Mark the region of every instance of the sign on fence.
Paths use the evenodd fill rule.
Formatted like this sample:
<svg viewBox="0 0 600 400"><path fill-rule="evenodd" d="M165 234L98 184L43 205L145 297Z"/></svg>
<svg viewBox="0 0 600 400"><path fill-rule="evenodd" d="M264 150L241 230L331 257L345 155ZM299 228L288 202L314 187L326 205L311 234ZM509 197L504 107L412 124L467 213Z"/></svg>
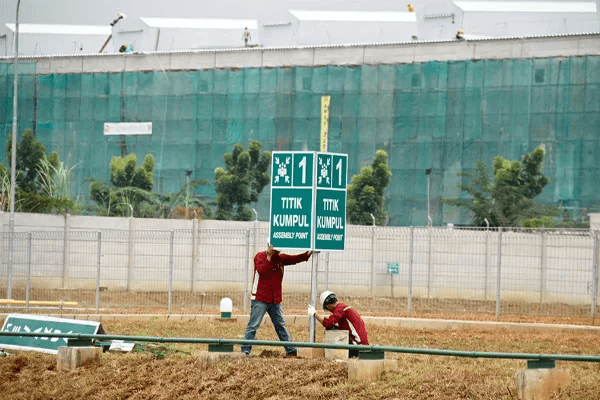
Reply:
<svg viewBox="0 0 600 400"><path fill-rule="evenodd" d="M347 155L342 154L311 152L272 152L270 234L269 241L277 248L285 248L303 250L345 250L347 163Z"/></svg>
<svg viewBox="0 0 600 400"><path fill-rule="evenodd" d="M6 319L2 328L3 332L51 333L96 334L105 334L100 322L58 318L45 316L18 314L9 314ZM38 337L0 336L0 348L7 349L36 351L53 354L58 354L58 348L67 345L67 338L58 338Z"/></svg>
<svg viewBox="0 0 600 400"><path fill-rule="evenodd" d="M387 267L388 265L388 273L393 275L398 274L399 274L399 263L392 263L388 262Z"/></svg>

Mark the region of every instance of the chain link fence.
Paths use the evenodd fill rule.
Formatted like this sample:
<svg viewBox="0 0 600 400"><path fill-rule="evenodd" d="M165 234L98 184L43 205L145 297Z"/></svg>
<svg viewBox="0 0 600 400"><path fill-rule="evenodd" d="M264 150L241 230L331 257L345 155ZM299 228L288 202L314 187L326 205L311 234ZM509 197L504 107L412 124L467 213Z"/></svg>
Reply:
<svg viewBox="0 0 600 400"><path fill-rule="evenodd" d="M539 230L412 227L378 227L348 226L345 252L322 252L314 255L308 262L286 267L284 282L284 308L303 309L310 299L311 270L316 262L318 290L332 289L344 300L364 312L383 312L409 316L414 313L491 314L498 318L507 314L590 318L592 324L597 313L599 249L599 233L592 230ZM265 249L268 238L268 228L153 231L152 230L36 231L0 235L0 305L5 311L47 312L58 309L65 313L132 313L194 313L217 310L222 297L230 297L239 312L249 312L249 289L252 285L254 253Z"/></svg>

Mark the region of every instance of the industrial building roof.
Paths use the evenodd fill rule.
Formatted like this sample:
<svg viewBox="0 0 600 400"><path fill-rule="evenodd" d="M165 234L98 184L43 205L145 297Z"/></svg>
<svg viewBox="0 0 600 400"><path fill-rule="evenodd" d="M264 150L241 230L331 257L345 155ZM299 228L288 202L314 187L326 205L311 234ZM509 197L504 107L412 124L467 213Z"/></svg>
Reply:
<svg viewBox="0 0 600 400"><path fill-rule="evenodd" d="M163 28L188 29L238 29L243 30L246 26L249 29L257 29L257 21L248 19L219 19L215 18L201 19L164 18L151 18L143 17L139 19L150 27Z"/></svg>
<svg viewBox="0 0 600 400"><path fill-rule="evenodd" d="M71 25L49 24L37 24L19 23L19 34L52 34L75 35L111 35L111 27L107 25L106 26L84 25ZM13 32L17 29L14 23L7 23L6 26Z"/></svg>
<svg viewBox="0 0 600 400"><path fill-rule="evenodd" d="M298 20L305 21L343 21L366 22L416 22L416 14L411 12L380 11L376 12L352 11L328 11L296 10L290 10L290 13L295 16Z"/></svg>
<svg viewBox="0 0 600 400"><path fill-rule="evenodd" d="M541 13L592 13L596 12L596 3L592 2L548 2L526 1L454 1L454 4L466 12L490 12Z"/></svg>

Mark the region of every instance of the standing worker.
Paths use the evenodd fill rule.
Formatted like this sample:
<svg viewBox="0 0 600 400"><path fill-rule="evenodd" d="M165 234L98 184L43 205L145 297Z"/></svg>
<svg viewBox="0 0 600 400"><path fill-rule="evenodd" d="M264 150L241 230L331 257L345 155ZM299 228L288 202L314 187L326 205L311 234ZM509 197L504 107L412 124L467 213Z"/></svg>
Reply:
<svg viewBox="0 0 600 400"><path fill-rule="evenodd" d="M315 308L311 305L308 306L307 312L309 317L313 316L328 330L333 329L337 323L339 330L345 330L349 332L349 344L358 345L369 345L366 328L364 322L359 314L351 306L338 302L336 294L330 291L324 291L320 296L320 301L323 309L332 313L328 318L316 313ZM359 350L349 350L349 357L358 357Z"/></svg>
<svg viewBox="0 0 600 400"><path fill-rule="evenodd" d="M253 340L266 312L268 313L280 341L291 341L289 333L286 328L281 306L282 298L282 283L285 265L291 265L307 261L312 255L311 251L296 255L289 255L281 253L273 248L273 244L269 244L267 250L257 253L254 258L254 275L251 296L251 312L244 336L244 340ZM285 346L286 356L296 356L298 350L294 347ZM252 345L245 344L240 347L243 354L250 355Z"/></svg>
<svg viewBox="0 0 600 400"><path fill-rule="evenodd" d="M247 26L246 26L243 32L242 41L243 39L245 43L245 47L248 47L248 43L251 39L250 33Z"/></svg>

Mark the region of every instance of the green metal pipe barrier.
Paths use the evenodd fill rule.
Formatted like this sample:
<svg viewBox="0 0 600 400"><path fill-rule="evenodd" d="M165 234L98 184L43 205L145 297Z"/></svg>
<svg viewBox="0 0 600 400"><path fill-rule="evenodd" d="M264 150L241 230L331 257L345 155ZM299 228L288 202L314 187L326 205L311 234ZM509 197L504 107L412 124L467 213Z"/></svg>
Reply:
<svg viewBox="0 0 600 400"><path fill-rule="evenodd" d="M249 344L255 346L286 346L316 348L339 349L358 350L362 352L388 352L448 356L474 358L514 359L537 360L558 360L567 361L600 362L600 356L555 354L510 353L492 352L483 352L414 348L383 346L374 346L319 343L282 341L250 340L211 338L185 338L115 335L74 334L62 333L46 333L0 332L0 336L41 337L79 339L89 339L102 341L113 340L118 340L144 342L173 343L202 344L222 345Z"/></svg>

